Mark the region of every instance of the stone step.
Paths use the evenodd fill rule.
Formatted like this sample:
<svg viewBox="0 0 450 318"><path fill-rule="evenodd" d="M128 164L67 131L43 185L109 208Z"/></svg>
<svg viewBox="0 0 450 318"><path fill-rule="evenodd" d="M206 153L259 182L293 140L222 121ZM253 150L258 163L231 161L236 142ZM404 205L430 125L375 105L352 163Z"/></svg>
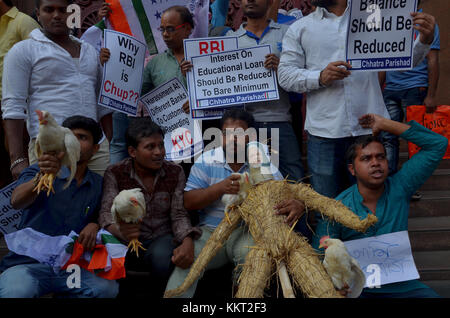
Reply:
<svg viewBox="0 0 450 318"><path fill-rule="evenodd" d="M419 217L429 217L446 216L450 216L450 190L442 190L440 191L419 191L422 195L421 199L417 201L411 201L410 206L410 218Z"/></svg>
<svg viewBox="0 0 450 318"><path fill-rule="evenodd" d="M410 218L408 222L409 237L411 242L412 251L421 251L450 250L450 216L446 216L444 217L422 217Z"/></svg>
<svg viewBox="0 0 450 318"><path fill-rule="evenodd" d="M421 281L425 284L434 290L439 295L444 298L450 298L450 279L448 280L429 280Z"/></svg>
<svg viewBox="0 0 450 318"><path fill-rule="evenodd" d="M436 169L431 177L427 179L424 183L420 188L419 191L432 190L449 190L450 188L450 169Z"/></svg>

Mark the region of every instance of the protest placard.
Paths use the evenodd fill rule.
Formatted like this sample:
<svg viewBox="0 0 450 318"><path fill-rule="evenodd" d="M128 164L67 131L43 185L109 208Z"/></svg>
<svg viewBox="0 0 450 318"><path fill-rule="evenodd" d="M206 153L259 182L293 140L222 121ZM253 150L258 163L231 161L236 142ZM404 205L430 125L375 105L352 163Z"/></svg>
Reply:
<svg viewBox="0 0 450 318"><path fill-rule="evenodd" d="M406 281L419 278L412 254L410 243L407 230L398 232L392 233L362 239L347 241L344 243L350 255L357 260L366 277L366 283L365 287L374 287L374 285L382 285L397 282ZM378 278L373 276L375 268L379 274Z"/></svg>
<svg viewBox="0 0 450 318"><path fill-rule="evenodd" d="M182 110L182 106L188 99L187 91L178 79L175 78L159 86L141 98L141 100L147 109L153 121L159 125L163 130L165 134L164 140L166 152L166 159L172 161L180 161L195 156L203 150L203 141L201 131L198 123Z"/></svg>
<svg viewBox="0 0 450 318"><path fill-rule="evenodd" d="M11 196L16 186L16 182L11 183L11 184L0 190L0 233L6 234L11 233L18 230L18 226L20 222L22 214L22 210L17 210L13 209L10 203Z"/></svg>
<svg viewBox="0 0 450 318"><path fill-rule="evenodd" d="M411 69L413 65L413 25L410 13L416 11L416 0L352 0L350 3L350 18L348 27L346 49L346 59L352 66L352 71L363 70L371 71L392 70L404 70Z"/></svg>
<svg viewBox="0 0 450 318"><path fill-rule="evenodd" d="M110 59L105 64L103 70L103 79L98 103L103 106L131 115L136 116L137 110L137 105L140 95L144 65L146 45L139 41L129 35L106 29L104 31L105 42L105 47L110 50Z"/></svg>
<svg viewBox="0 0 450 318"><path fill-rule="evenodd" d="M192 62L191 57L207 54L216 53L238 49L238 41L237 37L215 37L212 38L184 39L184 47L185 59ZM189 99L192 111L191 115L193 119L200 119L204 120L221 118L225 110L224 107L214 108L206 110L199 110L192 96L190 94ZM193 72L187 72L187 83L190 92L195 90L194 85ZM230 105L226 105L225 107L230 107Z"/></svg>
<svg viewBox="0 0 450 318"><path fill-rule="evenodd" d="M269 45L258 46L192 57L193 68L192 69L194 85L189 94L193 96L195 105L199 109L223 107L229 105L266 101L279 99L278 89L275 72L264 67L265 55L272 53Z"/></svg>

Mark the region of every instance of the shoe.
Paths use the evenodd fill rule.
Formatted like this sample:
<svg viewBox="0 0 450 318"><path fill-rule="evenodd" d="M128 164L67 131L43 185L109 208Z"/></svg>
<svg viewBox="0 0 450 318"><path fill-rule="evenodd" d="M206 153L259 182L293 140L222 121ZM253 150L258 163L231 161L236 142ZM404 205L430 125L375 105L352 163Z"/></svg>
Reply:
<svg viewBox="0 0 450 318"><path fill-rule="evenodd" d="M412 195L411 200L413 201L417 201L421 199L422 198L422 194L418 191L417 191Z"/></svg>

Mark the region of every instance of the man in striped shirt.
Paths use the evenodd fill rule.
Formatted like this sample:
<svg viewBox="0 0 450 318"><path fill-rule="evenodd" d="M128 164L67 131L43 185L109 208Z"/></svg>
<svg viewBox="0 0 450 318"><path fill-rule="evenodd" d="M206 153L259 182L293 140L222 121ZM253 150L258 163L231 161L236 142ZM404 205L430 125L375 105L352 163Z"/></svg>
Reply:
<svg viewBox="0 0 450 318"><path fill-rule="evenodd" d="M220 125L223 135L222 146L205 152L197 159L192 168L185 188L184 205L187 210L199 210L199 225L202 230L202 236L194 242L195 257L196 259L202 249L215 229L223 219L225 206L221 200L223 194L239 194L240 187L238 181L240 177L233 173L240 173L249 172L249 165L247 160L238 160L245 157L240 151L245 152L246 145L250 139L248 135L243 138L237 138L239 130L247 132L249 128L253 128L254 122L253 116L244 110L234 108L226 111L221 120ZM255 244L246 225L242 225L235 229L217 254L207 266L205 270L219 268L232 261L236 265L244 263L250 246ZM275 207L277 214L286 215L285 222L291 225L300 218L304 210L304 205L296 200L286 200ZM176 267L169 280L166 290L175 289L183 283L190 269L183 269ZM194 296L198 280L183 294L179 296L183 298L189 298ZM275 179L280 180L282 176L276 167L271 164L271 172Z"/></svg>

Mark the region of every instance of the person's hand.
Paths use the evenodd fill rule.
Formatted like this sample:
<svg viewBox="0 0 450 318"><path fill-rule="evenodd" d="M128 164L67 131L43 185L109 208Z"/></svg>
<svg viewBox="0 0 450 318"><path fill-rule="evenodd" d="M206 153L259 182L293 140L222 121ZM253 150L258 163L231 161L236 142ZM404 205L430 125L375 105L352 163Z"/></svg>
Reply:
<svg viewBox="0 0 450 318"><path fill-rule="evenodd" d="M119 228L120 232L125 239L129 242L134 239L138 239L140 234L140 223L135 224L133 223L126 223L120 222L119 224Z"/></svg>
<svg viewBox="0 0 450 318"><path fill-rule="evenodd" d="M110 59L110 50L107 48L101 48L100 53L100 62L102 66Z"/></svg>
<svg viewBox="0 0 450 318"><path fill-rule="evenodd" d="M61 167L61 162L63 158L65 153L64 152L60 152L58 153L45 153L38 158L38 165L40 169L41 172L45 174L51 174L56 175L59 171Z"/></svg>
<svg viewBox="0 0 450 318"><path fill-rule="evenodd" d="M424 44L431 44L434 39L435 18L431 15L423 12L414 12L410 14L413 18L413 27L418 31L420 35L419 40Z"/></svg>
<svg viewBox="0 0 450 318"><path fill-rule="evenodd" d="M240 187L239 181L240 179L240 175L234 174L233 174L219 183L221 187L221 193L224 194L238 194Z"/></svg>
<svg viewBox="0 0 450 318"><path fill-rule="evenodd" d="M437 105L436 101L434 97L430 96L427 95L425 99L424 100L424 104L426 108L426 113L433 113L436 109Z"/></svg>
<svg viewBox="0 0 450 318"><path fill-rule="evenodd" d="M359 118L359 124L364 128L368 128L372 129L373 136L377 136L382 129L381 128L382 123L385 119L384 117L374 114L366 114Z"/></svg>
<svg viewBox="0 0 450 318"><path fill-rule="evenodd" d="M104 18L105 16L106 18L111 11L112 13L112 10L109 3L104 2L98 12L98 16L100 20Z"/></svg>
<svg viewBox="0 0 450 318"><path fill-rule="evenodd" d="M192 68L192 63L190 61L186 60L182 59L184 60L180 63L180 68L183 75L184 76L186 76L187 72L189 72Z"/></svg>
<svg viewBox="0 0 450 318"><path fill-rule="evenodd" d="M78 242L83 246L85 250L89 251L93 250L96 244L96 239L97 233L100 228L98 224L94 223L88 223L83 229L80 233L79 237L78 238Z"/></svg>
<svg viewBox="0 0 450 318"><path fill-rule="evenodd" d="M274 54L269 54L265 56L264 67L271 70L277 71L280 60L279 57Z"/></svg>
<svg viewBox="0 0 450 318"><path fill-rule="evenodd" d="M342 296L347 297L347 295L351 292L349 287L348 284L345 284L342 289L337 289L338 293Z"/></svg>
<svg viewBox="0 0 450 318"><path fill-rule="evenodd" d="M29 164L28 160L25 160L15 165L11 170L11 174L14 180L17 180L22 171L29 166Z"/></svg>
<svg viewBox="0 0 450 318"><path fill-rule="evenodd" d="M173 263L177 266L183 269L186 269L190 267L194 260L194 245L193 241L191 237L186 237L183 241L181 245L174 249L172 258L171 259L172 263Z"/></svg>
<svg viewBox="0 0 450 318"><path fill-rule="evenodd" d="M183 104L182 109L186 114L188 114L190 113L190 106L189 101L187 101Z"/></svg>
<svg viewBox="0 0 450 318"><path fill-rule="evenodd" d="M349 63L342 61L335 61L337 62L332 62L327 65L326 68L321 71L319 79L319 83L322 85L327 86L331 85L334 81L343 79L350 75L352 73L351 72L347 70L352 67Z"/></svg>
<svg viewBox="0 0 450 318"><path fill-rule="evenodd" d="M285 223L292 227L295 222L302 216L305 210L305 205L301 201L294 199L287 199L289 200L285 200L274 206L276 216L277 215L285 215Z"/></svg>

